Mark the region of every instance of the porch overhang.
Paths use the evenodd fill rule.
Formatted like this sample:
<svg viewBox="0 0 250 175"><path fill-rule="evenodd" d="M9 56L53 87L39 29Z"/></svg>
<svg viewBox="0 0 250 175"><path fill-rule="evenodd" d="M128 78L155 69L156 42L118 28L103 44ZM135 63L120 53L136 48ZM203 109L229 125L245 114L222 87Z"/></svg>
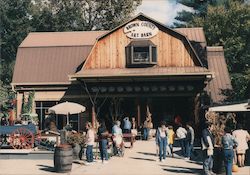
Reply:
<svg viewBox="0 0 250 175"><path fill-rule="evenodd" d="M72 81L82 80L87 81L94 82L117 81L136 81L167 80L196 80L201 79L205 81L210 81L213 77L213 73L208 70L207 68L203 67L161 67L153 68L155 67L151 67L149 68L138 68L104 69L88 69L79 73L74 74L69 76L71 82Z"/></svg>

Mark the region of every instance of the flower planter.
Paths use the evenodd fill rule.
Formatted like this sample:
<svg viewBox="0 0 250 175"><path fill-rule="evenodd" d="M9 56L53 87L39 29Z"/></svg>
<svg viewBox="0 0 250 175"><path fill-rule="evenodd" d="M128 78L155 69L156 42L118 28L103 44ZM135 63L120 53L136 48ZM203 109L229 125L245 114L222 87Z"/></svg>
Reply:
<svg viewBox="0 0 250 175"><path fill-rule="evenodd" d="M73 160L79 160L80 156L80 154L81 148L79 144L75 144L72 146L73 150Z"/></svg>
<svg viewBox="0 0 250 175"><path fill-rule="evenodd" d="M224 161L223 157L224 159L223 151L221 147L216 147L215 146L214 151L213 160L214 158L213 167L213 172L215 172L217 174L224 175L225 173L225 168Z"/></svg>

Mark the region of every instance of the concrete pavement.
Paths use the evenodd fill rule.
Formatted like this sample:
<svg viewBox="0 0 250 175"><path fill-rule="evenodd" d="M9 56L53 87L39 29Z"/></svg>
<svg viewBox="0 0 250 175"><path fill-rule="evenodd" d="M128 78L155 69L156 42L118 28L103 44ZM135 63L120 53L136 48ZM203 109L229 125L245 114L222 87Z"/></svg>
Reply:
<svg viewBox="0 0 250 175"><path fill-rule="evenodd" d="M117 157L113 157L109 160L108 164L103 164L97 162L91 165L84 165L84 162L74 163L73 167L71 172L65 174L74 175L162 175L160 174L170 175L183 174L181 175L202 174L202 166L200 162L196 162L186 161L184 159L176 157L177 158L170 158L169 156L165 162L158 162L155 155L156 149L154 141L137 141L132 149L126 149L125 155L123 158ZM60 174L53 171L53 160L15 160L12 159L8 160L0 160L0 175L51 175ZM241 168L239 172L233 175L250 175L250 167Z"/></svg>

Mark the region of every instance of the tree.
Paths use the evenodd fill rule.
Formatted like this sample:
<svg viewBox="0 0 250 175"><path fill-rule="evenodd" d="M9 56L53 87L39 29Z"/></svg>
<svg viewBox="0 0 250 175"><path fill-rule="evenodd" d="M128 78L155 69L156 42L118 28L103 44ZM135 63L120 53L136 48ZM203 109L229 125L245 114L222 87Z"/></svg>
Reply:
<svg viewBox="0 0 250 175"><path fill-rule="evenodd" d="M207 13L207 10L209 5L212 6L225 5L232 0L175 0L179 3L187 7L189 7L190 10L184 10L180 12L178 12L177 16L174 18L178 21L174 23L175 28L176 27L184 27L190 23L190 21L192 21L194 17L206 17ZM235 0L233 1L237 1L243 3L246 1L242 0Z"/></svg>
<svg viewBox="0 0 250 175"><path fill-rule="evenodd" d="M21 42L27 35L30 31L73 31L82 30L80 31L89 30L105 30L114 28L128 18L129 18L132 13L141 2L141 0L125 0L121 1L115 0L108 0L104 1L94 0L0 0L1 24L1 37L0 41L1 45L1 56L0 79L4 85L9 85L11 81L16 55L17 49Z"/></svg>
<svg viewBox="0 0 250 175"><path fill-rule="evenodd" d="M126 0L122 1L114 0L101 1L97 0L46 0L42 1L40 0L36 0L34 5L35 13L33 17L33 24L37 31L52 31L87 30L107 30L112 29L122 23L129 18L132 13L136 10L137 6L141 4L141 0Z"/></svg>
<svg viewBox="0 0 250 175"><path fill-rule="evenodd" d="M193 20L193 18L198 16L201 17L205 17L207 13L207 8L209 4L211 5L215 5L222 2L224 0L209 0L205 1L197 0L177 0L177 2L181 4L190 8L190 10L189 11L185 10L178 12L177 16L174 18L178 21L176 22L174 22L174 26L177 27L184 27L189 24L189 22Z"/></svg>
<svg viewBox="0 0 250 175"><path fill-rule="evenodd" d="M0 0L1 28L1 37L0 42L1 46L1 65L0 69L1 81L2 81L4 85L8 85L11 81L13 67L17 49L18 46L30 30L30 10L31 0Z"/></svg>
<svg viewBox="0 0 250 175"><path fill-rule="evenodd" d="M230 96L230 100L242 100L246 98L247 93L247 89L249 85L249 80L247 80L246 75L250 65L250 13L250 5L245 3L242 1L226 0L221 3L216 5L214 4L207 6L207 11L204 17L198 15L194 15L190 21L188 21L186 25L192 27L203 27L206 37L208 45L215 46L220 45L224 46L225 56L230 74L233 88L234 89Z"/></svg>

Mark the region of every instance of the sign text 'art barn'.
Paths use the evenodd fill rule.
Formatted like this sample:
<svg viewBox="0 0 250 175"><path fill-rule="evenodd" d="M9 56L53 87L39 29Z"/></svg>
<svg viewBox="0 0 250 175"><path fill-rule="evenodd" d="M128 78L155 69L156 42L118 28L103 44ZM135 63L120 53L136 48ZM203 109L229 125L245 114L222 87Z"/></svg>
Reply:
<svg viewBox="0 0 250 175"><path fill-rule="evenodd" d="M158 33L159 29L153 23L146 21L135 21L128 23L124 28L124 33L125 33L127 37L134 39L145 39L150 38L154 36Z"/></svg>

